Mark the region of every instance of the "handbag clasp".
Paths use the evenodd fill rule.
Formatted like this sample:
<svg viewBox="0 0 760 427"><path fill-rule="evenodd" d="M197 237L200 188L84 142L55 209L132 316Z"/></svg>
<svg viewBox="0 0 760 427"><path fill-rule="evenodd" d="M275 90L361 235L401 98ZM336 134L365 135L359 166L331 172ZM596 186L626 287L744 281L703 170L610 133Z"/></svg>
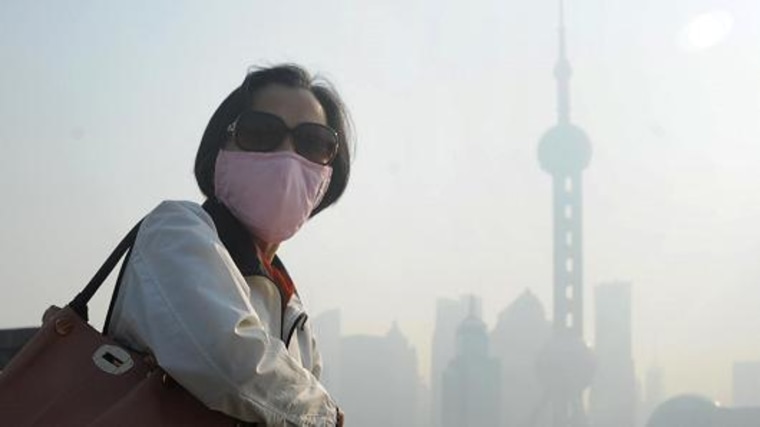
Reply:
<svg viewBox="0 0 760 427"><path fill-rule="evenodd" d="M105 344L99 347L94 353L92 357L93 361L98 368L107 373L115 375L120 375L130 370L134 365L131 355L125 350L117 346Z"/></svg>

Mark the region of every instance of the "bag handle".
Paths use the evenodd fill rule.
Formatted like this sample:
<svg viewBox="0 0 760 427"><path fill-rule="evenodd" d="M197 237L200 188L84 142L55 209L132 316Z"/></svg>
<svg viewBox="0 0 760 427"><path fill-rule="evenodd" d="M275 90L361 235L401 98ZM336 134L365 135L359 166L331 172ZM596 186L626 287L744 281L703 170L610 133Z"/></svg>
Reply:
<svg viewBox="0 0 760 427"><path fill-rule="evenodd" d="M68 305L81 318L87 322L88 320L88 309L87 305L92 297L115 267L118 262L132 247L135 241L138 230L142 222L142 219L132 228L117 246L85 287ZM110 315L118 292L121 279L122 268L113 293L106 322L105 331L111 316ZM124 264L126 264L126 258Z"/></svg>

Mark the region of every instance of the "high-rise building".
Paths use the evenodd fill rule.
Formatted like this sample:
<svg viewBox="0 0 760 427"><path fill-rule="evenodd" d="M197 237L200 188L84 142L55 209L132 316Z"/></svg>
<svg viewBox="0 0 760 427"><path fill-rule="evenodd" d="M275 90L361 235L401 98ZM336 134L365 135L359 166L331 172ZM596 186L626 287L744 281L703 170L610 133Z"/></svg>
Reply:
<svg viewBox="0 0 760 427"><path fill-rule="evenodd" d="M391 377L395 396L391 399L396 403L392 406L395 414L387 419L396 421L385 425L407 425L422 426L424 417L420 412L421 400L419 393L423 390L419 374L416 350L402 333L397 323L395 321L385 337L388 349L387 362L392 370Z"/></svg>
<svg viewBox="0 0 760 427"><path fill-rule="evenodd" d="M500 425L500 376L498 360L489 356L489 340L485 325L480 318L473 313L459 324L456 336L456 355L443 372L442 383L442 427L491 427Z"/></svg>
<svg viewBox="0 0 760 427"><path fill-rule="evenodd" d="M760 407L760 361L748 361L744 362L736 362L733 364L732 381L733 385L732 389L733 395L732 397L733 405L738 407L747 406L755 406Z"/></svg>
<svg viewBox="0 0 760 427"><path fill-rule="evenodd" d="M595 345L594 350L596 367L590 395L590 419L592 427L634 427L636 420L637 402L636 381L632 353L632 319L631 284L626 282L600 284L595 290Z"/></svg>
<svg viewBox="0 0 760 427"><path fill-rule="evenodd" d="M554 73L557 83L558 117L557 124L546 132L541 139L537 150L541 167L553 178L553 339L540 359L539 367L548 395L553 427L577 427L587 425L583 399L583 393L591 378L592 366L590 353L584 342L583 291L583 236L582 171L588 166L591 156L590 140L582 129L570 122L570 86L571 67L566 54L566 48L563 0L559 0L559 57Z"/></svg>
<svg viewBox="0 0 760 427"><path fill-rule="evenodd" d="M547 343L551 333L551 327L541 303L533 293L527 289L511 304L500 313L495 327L491 334L491 344L492 354L499 360L501 369L501 427L517 427L534 426L538 424L546 425L546 411L544 405L544 392L536 373L536 361L541 351Z"/></svg>
<svg viewBox="0 0 760 427"><path fill-rule="evenodd" d="M446 298L439 298L436 302L436 313L431 351L430 381L432 394L431 399L431 417L432 425L436 427L443 425L441 420L442 408L442 375L444 370L454 358L456 351L456 343L457 329L461 323L468 315L472 309L479 318L481 312L480 300L472 296L463 296L457 300Z"/></svg>
<svg viewBox="0 0 760 427"><path fill-rule="evenodd" d="M416 352L395 324L385 336L355 335L342 338L341 347L341 377L339 403L346 413L351 425L374 427L420 425L419 398L417 394L421 388L417 365Z"/></svg>

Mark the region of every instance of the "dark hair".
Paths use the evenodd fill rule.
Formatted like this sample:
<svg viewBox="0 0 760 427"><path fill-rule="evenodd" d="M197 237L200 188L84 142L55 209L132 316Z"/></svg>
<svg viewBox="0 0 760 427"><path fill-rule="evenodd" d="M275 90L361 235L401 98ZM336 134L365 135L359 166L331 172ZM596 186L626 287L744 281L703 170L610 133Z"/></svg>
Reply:
<svg viewBox="0 0 760 427"><path fill-rule="evenodd" d="M337 154L332 163L332 177L327 190L321 202L312 212L312 216L334 203L341 197L347 185L350 171L350 153L348 145L351 139L351 125L349 116L344 104L330 83L323 79L313 77L302 67L292 64L287 64L266 68L259 68L249 71L241 86L237 88L221 103L212 116L202 137L195 161L195 176L201 191L207 198L215 199L214 174L216 157L228 138L227 128L246 108L250 108L256 95L265 87L274 84L310 90L320 103L325 113L327 124L337 132L339 145Z"/></svg>

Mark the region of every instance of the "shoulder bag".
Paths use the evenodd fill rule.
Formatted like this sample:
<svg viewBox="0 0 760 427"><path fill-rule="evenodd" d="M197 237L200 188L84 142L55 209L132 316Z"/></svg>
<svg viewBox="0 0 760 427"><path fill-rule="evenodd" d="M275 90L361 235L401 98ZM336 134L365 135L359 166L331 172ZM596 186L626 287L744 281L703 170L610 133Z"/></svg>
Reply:
<svg viewBox="0 0 760 427"><path fill-rule="evenodd" d="M112 309L118 293L122 275L139 227L139 222L123 239L85 288L63 309L53 306L46 310L41 327L0 373L0 425L17 427L34 426L225 426L245 425L226 415L209 409L168 376L150 355L137 353L121 345L106 335ZM113 294L103 335L88 324L87 303L126 253Z"/></svg>

